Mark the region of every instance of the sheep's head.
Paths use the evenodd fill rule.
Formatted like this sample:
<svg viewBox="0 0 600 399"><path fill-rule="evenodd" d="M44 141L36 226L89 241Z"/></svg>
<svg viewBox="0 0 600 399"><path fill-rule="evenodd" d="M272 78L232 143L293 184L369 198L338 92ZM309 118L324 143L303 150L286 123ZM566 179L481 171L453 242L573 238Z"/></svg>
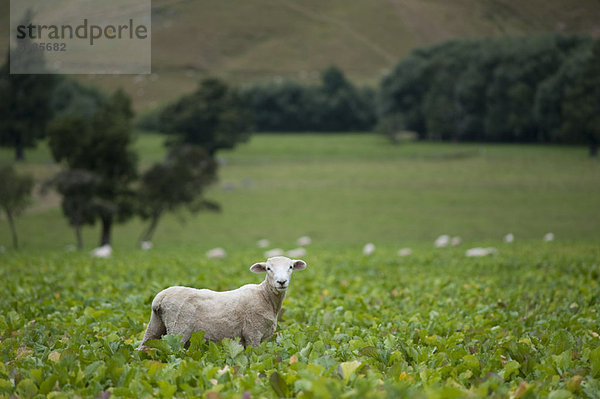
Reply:
<svg viewBox="0 0 600 399"><path fill-rule="evenodd" d="M305 262L301 260L294 260L281 256L277 256L268 259L264 262L257 263L251 266L250 270L255 273L267 273L266 279L268 284L275 289L280 292L284 291L288 288L292 272L295 270L304 270L307 266Z"/></svg>

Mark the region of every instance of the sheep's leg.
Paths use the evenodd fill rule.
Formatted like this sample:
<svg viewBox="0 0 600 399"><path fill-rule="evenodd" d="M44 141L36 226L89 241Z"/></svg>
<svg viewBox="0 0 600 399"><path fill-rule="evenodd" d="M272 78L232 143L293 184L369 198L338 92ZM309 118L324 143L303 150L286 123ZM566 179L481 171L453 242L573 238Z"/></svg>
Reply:
<svg viewBox="0 0 600 399"><path fill-rule="evenodd" d="M143 344L147 341L153 339L160 339L166 332L166 328L162 320L158 314L157 314L153 308L151 315L151 317L146 330L144 336L143 340L138 349L141 350L147 349L147 347Z"/></svg>
<svg viewBox="0 0 600 399"><path fill-rule="evenodd" d="M190 343L189 341L193 332L194 332L193 329L187 329L181 333L182 337L180 342L186 349L189 348Z"/></svg>

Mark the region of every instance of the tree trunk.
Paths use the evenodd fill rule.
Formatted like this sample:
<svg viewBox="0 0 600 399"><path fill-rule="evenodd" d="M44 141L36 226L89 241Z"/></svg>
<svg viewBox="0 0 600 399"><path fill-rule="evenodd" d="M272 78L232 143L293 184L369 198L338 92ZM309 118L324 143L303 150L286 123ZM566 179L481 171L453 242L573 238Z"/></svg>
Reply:
<svg viewBox="0 0 600 399"><path fill-rule="evenodd" d="M110 245L111 241L112 216L103 216L101 219L102 228L100 246L109 245Z"/></svg>
<svg viewBox="0 0 600 399"><path fill-rule="evenodd" d="M83 243L81 231L81 227L82 226L78 225L74 227L76 236L77 244L77 248L78 250L82 250L83 248Z"/></svg>
<svg viewBox="0 0 600 399"><path fill-rule="evenodd" d="M142 242L147 241L151 241L154 232L156 228L161 215L161 212L157 213L152 216L151 222L148 228L141 237L140 240Z"/></svg>
<svg viewBox="0 0 600 399"><path fill-rule="evenodd" d="M24 161L25 159L24 152L24 148L21 134L17 133L15 133L15 161Z"/></svg>
<svg viewBox="0 0 600 399"><path fill-rule="evenodd" d="M13 245L14 249L18 249L18 239L16 229L15 227L12 213L5 210L9 224L10 229L12 236Z"/></svg>
<svg viewBox="0 0 600 399"><path fill-rule="evenodd" d="M597 158L598 154L598 143L596 142L592 142L589 147L589 156L595 158Z"/></svg>

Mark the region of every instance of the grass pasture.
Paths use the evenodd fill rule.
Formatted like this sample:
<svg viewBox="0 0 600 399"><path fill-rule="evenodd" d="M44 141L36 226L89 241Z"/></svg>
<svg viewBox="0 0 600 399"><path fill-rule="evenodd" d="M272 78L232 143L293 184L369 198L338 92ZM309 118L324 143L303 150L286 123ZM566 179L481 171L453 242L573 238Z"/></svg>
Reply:
<svg viewBox="0 0 600 399"><path fill-rule="evenodd" d="M330 135L297 134L293 135L257 135L234 150L220 153L222 164L219 173L219 181L206 195L222 204L222 214L201 213L191 216L185 212L166 216L160 223L154 240L157 248L185 248L203 251L218 246L231 250L253 246L258 239L269 238L274 246L290 249L298 236L310 235L316 244L325 247L352 245L359 248L367 242L394 247L421 245L429 246L439 234L459 235L466 244L499 245L503 236L511 231L518 240L539 241L546 232L553 232L559 240L584 240L597 242L600 236L600 163L587 158L586 148L474 144L409 143L393 147L381 136L360 134ZM61 214L56 197L38 198L31 211L16 221L24 250L60 250L74 242L74 234ZM40 181L58 170L44 145L27 154L31 161L19 167L37 176ZM161 136L140 134L136 143L142 168L164 156ZM113 244L117 250L133 248L144 226L140 220L115 227ZM83 229L86 248L93 248L99 237L98 226ZM8 248L10 244L8 226L0 220L0 245ZM0 159L11 160L12 153L2 149Z"/></svg>
<svg viewBox="0 0 600 399"><path fill-rule="evenodd" d="M0 398L77 397L328 398L596 398L600 396L600 244L600 163L587 158L586 148L571 147L414 143L392 146L379 136L362 134L326 135L257 135L234 150L220 153L220 180L206 195L222 204L223 214L167 215L158 227L151 252L134 247L143 226L138 219L114 228L114 253L111 259L92 259L87 252L98 242L98 226L84 229L85 252L64 251L75 239L58 206L57 197L37 197L31 209L16 220L23 250L13 252L5 219L0 224L0 293ZM262 279L247 268L265 255L255 244L259 238L270 238L273 247L292 249L298 236L309 235L314 240L307 248L308 269L294 274L276 335L256 348L244 349L231 340L207 344L196 334L189 350L183 350L175 336L163 337L148 354L135 351L143 335L153 296L168 285L181 285L226 290ZM29 161L17 167L43 180L57 170L44 146L27 153ZM161 136L141 134L136 143L142 168L164 156ZM461 236L464 244L457 247L433 249L433 240L442 233ZM466 258L464 249L481 245L497 247L498 254L484 258ZM206 259L204 251L218 245L228 250L226 260ZM368 241L378 246L373 256L363 256L360 249ZM395 252L402 247L413 247L413 255L400 258ZM503 234L515 233L515 243L502 244ZM551 230L557 240L543 243L541 237ZM0 150L0 161L12 159L10 151Z"/></svg>

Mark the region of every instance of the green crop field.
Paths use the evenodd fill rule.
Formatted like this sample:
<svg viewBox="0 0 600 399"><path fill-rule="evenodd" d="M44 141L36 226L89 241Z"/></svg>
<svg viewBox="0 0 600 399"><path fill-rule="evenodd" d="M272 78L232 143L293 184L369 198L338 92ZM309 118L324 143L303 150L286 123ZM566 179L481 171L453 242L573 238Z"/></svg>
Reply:
<svg viewBox="0 0 600 399"><path fill-rule="evenodd" d="M62 217L57 196L37 196L31 209L16 220L23 249L11 251L7 222L0 218L0 348L0 397L147 397L268 398L276 397L335 398L398 397L597 398L600 394L600 244L600 162L588 159L586 148L476 144L406 143L395 147L379 136L366 134L320 135L258 135L234 150L220 153L220 180L206 195L222 204L222 214L168 215L160 223L150 252L135 248L144 223L137 219L115 227L112 259L92 259L88 252L99 239L98 226L84 229L85 252L68 252L64 246L74 243L74 234ZM179 285L227 290L262 279L247 269L265 256L255 241L267 237L275 248L292 249L301 235L311 235L313 243L306 246L308 269L294 274L275 337L247 350L232 341L206 344L196 333L188 350L182 349L176 336L166 336L145 354L135 350L144 333L153 296L166 286ZM28 161L17 169L34 174L38 184L57 170L45 146L27 152ZM142 169L164 156L161 135L139 134L136 144ZM433 248L433 241L440 233L463 237L459 247ZM465 249L476 246L494 246L498 253L484 258L466 258ZM226 259L206 259L205 251L219 245L227 250ZM362 246L371 241L377 246L371 257L362 255ZM411 247L414 254L400 258L396 252L400 247ZM501 242L506 233L516 234L514 244ZM553 231L556 241L542 242L543 234ZM11 160L11 152L2 149L0 161Z"/></svg>
<svg viewBox="0 0 600 399"><path fill-rule="evenodd" d="M259 249L240 251L225 260L206 260L197 252L166 251L122 253L109 260L91 260L86 254L2 255L0 307L0 396L39 397L115 397L300 398L497 397L597 398L600 393L600 343L598 321L600 294L600 251L597 246L581 244L514 244L493 257L480 259L465 258L461 249L430 250L402 259L386 249L366 258L350 251L309 250L307 270L294 273L277 332L270 341L245 349L231 340L206 345L199 334L194 336L189 350L182 349L176 336L166 336L147 353L136 352L148 319L153 295L166 286L180 284L224 290L260 280L247 268L261 256Z"/></svg>

